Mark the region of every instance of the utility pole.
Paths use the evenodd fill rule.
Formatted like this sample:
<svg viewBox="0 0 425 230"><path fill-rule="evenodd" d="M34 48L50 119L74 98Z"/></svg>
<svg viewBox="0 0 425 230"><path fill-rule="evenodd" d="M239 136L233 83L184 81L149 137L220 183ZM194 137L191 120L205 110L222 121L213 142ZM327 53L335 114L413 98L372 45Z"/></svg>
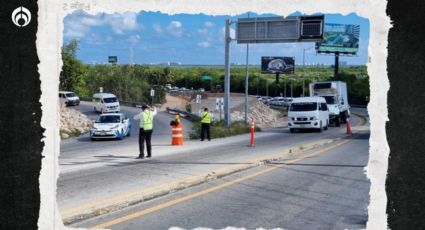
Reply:
<svg viewBox="0 0 425 230"><path fill-rule="evenodd" d="M230 29L231 21L230 19L226 19L225 24L225 70L224 91L224 112L225 124L226 128L230 128L230 122L231 124L230 117L230 111L229 107L230 101L230 44L231 40L230 35Z"/></svg>

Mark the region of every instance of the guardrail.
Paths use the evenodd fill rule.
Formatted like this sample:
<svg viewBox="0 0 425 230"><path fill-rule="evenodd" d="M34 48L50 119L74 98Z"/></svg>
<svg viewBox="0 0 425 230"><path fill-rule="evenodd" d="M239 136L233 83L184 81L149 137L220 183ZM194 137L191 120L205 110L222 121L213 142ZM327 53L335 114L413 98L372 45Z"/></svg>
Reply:
<svg viewBox="0 0 425 230"><path fill-rule="evenodd" d="M200 119L200 117L194 114L190 113L189 112L176 109L172 109L168 107L167 106L166 110L168 113L173 114L179 114L179 116L187 119L191 121L196 121Z"/></svg>

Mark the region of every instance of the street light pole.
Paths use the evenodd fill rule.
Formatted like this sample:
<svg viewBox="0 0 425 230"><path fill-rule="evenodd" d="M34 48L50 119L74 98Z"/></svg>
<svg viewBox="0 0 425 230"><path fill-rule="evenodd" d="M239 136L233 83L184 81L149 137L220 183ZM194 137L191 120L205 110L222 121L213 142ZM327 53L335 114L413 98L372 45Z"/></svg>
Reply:
<svg viewBox="0 0 425 230"><path fill-rule="evenodd" d="M231 124L230 117L230 108L229 110L230 102L230 41L231 43L230 30L231 21L232 20L228 19L225 22L225 70L224 91L224 109L225 117L224 115L225 121L225 126L226 128L230 128L230 122Z"/></svg>
<svg viewBox="0 0 425 230"><path fill-rule="evenodd" d="M304 98L305 94L305 71L304 73L305 65L305 51L311 49L312 47L308 48L304 48L303 51L303 64L302 73L303 77L302 75L303 80L302 83L303 81L302 90L302 94Z"/></svg>
<svg viewBox="0 0 425 230"><path fill-rule="evenodd" d="M245 115L244 120L245 118L245 124L248 124L248 87L249 73L248 69L249 55L249 45L247 42L246 47L246 66L245 70L246 74L245 79ZM248 14L248 19L249 17L249 12Z"/></svg>

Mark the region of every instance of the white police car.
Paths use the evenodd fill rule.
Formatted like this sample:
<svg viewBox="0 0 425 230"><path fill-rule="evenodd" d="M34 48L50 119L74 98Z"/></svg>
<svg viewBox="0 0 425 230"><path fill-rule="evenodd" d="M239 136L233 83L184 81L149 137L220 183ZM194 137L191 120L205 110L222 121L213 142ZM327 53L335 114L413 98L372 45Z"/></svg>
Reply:
<svg viewBox="0 0 425 230"><path fill-rule="evenodd" d="M130 119L126 117L123 113L117 113L113 114L103 114L98 117L94 122L90 130L90 136L92 140L107 138L122 139L126 136L130 136L131 128L131 124Z"/></svg>

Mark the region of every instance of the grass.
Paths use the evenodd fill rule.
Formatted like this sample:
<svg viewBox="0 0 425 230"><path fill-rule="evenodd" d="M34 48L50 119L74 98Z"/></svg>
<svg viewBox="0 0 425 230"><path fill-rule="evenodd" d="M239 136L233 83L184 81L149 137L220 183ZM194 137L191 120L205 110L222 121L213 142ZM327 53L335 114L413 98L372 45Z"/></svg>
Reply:
<svg viewBox="0 0 425 230"><path fill-rule="evenodd" d="M212 122L210 125L211 139L219 138L238 135L240 134L249 133L251 128L250 125L246 125L243 121L233 122L230 127L231 128L225 128L224 121L220 121L222 122ZM200 138L201 128L201 123L202 122L199 121L195 122L190 133L189 134L190 139L198 139ZM256 132L260 131L262 130L258 127L254 127Z"/></svg>

